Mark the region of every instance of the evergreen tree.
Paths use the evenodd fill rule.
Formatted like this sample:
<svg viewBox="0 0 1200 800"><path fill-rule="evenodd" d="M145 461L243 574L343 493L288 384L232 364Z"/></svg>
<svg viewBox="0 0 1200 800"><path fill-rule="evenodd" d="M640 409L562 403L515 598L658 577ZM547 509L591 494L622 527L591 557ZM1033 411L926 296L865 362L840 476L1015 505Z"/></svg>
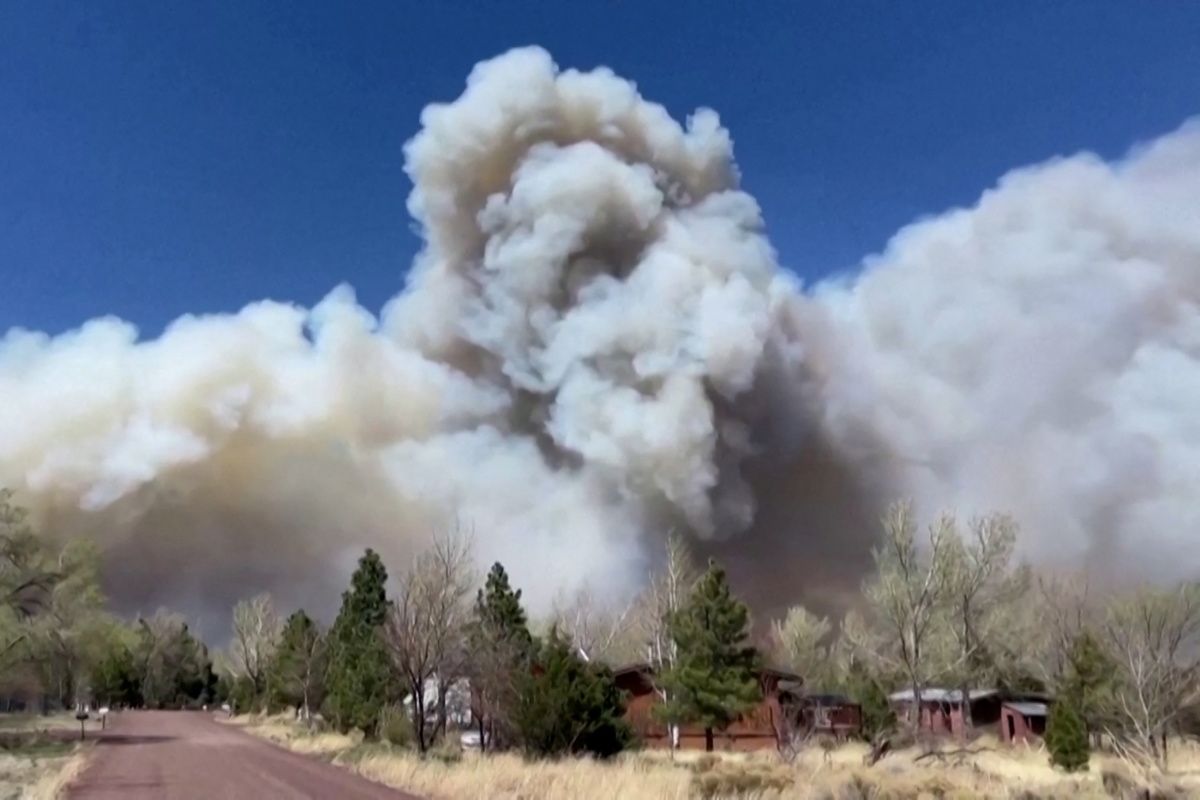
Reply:
<svg viewBox="0 0 1200 800"><path fill-rule="evenodd" d="M867 742L873 742L894 730L896 725L896 717L885 690L878 679L860 662L856 660L849 667L847 681L847 692L852 699L859 704L861 712L861 735Z"/></svg>
<svg viewBox="0 0 1200 800"><path fill-rule="evenodd" d="M484 588L479 590L476 601L476 618L478 633L489 641L508 641L522 647L528 647L533 641L528 628L526 615L520 603L522 592L511 588L508 576L502 564L498 562L492 566L486 579Z"/></svg>
<svg viewBox="0 0 1200 800"><path fill-rule="evenodd" d="M1085 727L1089 732L1102 730L1111 713L1114 700L1114 677L1117 673L1116 666L1096 636L1086 630L1074 638L1068 657L1068 665L1060 695L1071 697L1071 702L1084 721Z"/></svg>
<svg viewBox="0 0 1200 800"><path fill-rule="evenodd" d="M708 569L695 586L687 604L670 618L670 631L678 650L677 662L662 676L662 683L671 699L659 707L658 714L668 722L701 724L705 730L706 751L713 751L713 729L723 729L761 700L761 687L758 679L759 659L757 651L747 644L749 633L749 613L747 607L731 594L723 568L710 560Z"/></svg>
<svg viewBox="0 0 1200 800"><path fill-rule="evenodd" d="M316 623L302 610L298 610L288 618L282 632L279 645L274 655L270 670L269 682L273 688L276 701L299 709L302 717L308 719L312 707L320 705L324 688L324 678L326 649L324 639Z"/></svg>
<svg viewBox="0 0 1200 800"><path fill-rule="evenodd" d="M622 751L632 741L632 732L623 718L623 699L607 669L594 667L581 659L570 643L554 629L547 640L538 647L531 669L523 673L517 680L517 699L513 722L523 748L533 756L555 756L570 753L588 753L601 757L608 757Z"/></svg>
<svg viewBox="0 0 1200 800"><path fill-rule="evenodd" d="M1052 765L1061 767L1069 772L1086 770L1089 762L1089 744L1087 730L1083 719L1075 706L1076 698L1071 695L1066 695L1058 700L1051 710L1044 739L1049 752Z"/></svg>
<svg viewBox="0 0 1200 800"><path fill-rule="evenodd" d="M484 587L477 594L474 617L469 634L472 651L472 685L475 690L475 707L473 711L480 730L482 747L495 749L507 746L514 737L512 722L517 695L517 685L528 673L533 641L527 625L527 618L520 603L521 591L512 589L506 572L500 563L495 563L489 572Z"/></svg>
<svg viewBox="0 0 1200 800"><path fill-rule="evenodd" d="M327 699L334 723L343 732L357 727L369 738L377 735L381 710L389 701L394 682L389 659L378 632L387 614L386 582L387 572L378 554L367 548L353 576L350 589L343 594L341 609L330 633L330 660L327 678L329 695Z"/></svg>
<svg viewBox="0 0 1200 800"><path fill-rule="evenodd" d="M275 702L300 710L300 717L309 718L313 706L319 706L324 692L325 676L325 639L314 621L301 609L290 616L283 626L283 631L280 635L280 644L271 660L268 679Z"/></svg>

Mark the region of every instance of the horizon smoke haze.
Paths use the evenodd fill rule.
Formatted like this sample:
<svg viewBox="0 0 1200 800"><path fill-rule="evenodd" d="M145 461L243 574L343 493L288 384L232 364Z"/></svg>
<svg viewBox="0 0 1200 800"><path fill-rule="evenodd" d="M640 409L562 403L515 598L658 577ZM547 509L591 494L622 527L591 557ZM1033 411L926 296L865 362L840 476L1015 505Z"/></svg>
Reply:
<svg viewBox="0 0 1200 800"><path fill-rule="evenodd" d="M162 604L186 610L208 634L225 633L234 600L268 589L283 609L301 606L329 619L361 549L374 546L395 572L440 529L471 529L480 566L500 559L535 611L583 587L614 603L641 587L669 529L685 530L701 552L724 558L734 579L759 609L804 600L842 606L856 593L886 504L910 496L921 514L1009 512L1021 525L1019 553L1043 568L1085 567L1112 578L1173 580L1197 577L1200 469L1200 189L1200 122L1194 120L1110 163L1086 152L1011 171L974 204L906 226L854 272L804 287L777 260L756 201L741 189L730 136L712 110L700 109L682 124L609 70L560 70L541 48L522 48L476 65L460 98L427 107L404 155L414 187L407 206L425 241L402 290L376 317L342 285L312 309L265 300L231 314L182 317L152 341L118 318L95 319L59 337L12 329L0 341L0 485L12 487L46 536L92 536L103 548L106 589L120 610L149 613Z"/></svg>

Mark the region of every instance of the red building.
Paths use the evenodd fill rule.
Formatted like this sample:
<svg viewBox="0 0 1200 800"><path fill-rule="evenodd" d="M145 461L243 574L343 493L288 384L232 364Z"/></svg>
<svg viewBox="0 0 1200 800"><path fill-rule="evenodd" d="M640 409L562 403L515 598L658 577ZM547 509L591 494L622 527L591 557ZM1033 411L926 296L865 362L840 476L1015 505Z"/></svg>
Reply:
<svg viewBox="0 0 1200 800"><path fill-rule="evenodd" d="M1041 738L1045 732L1048 714L1048 706L1046 702L1018 701L1009 701L1002 703L1000 723L1000 739L1007 743L1029 742Z"/></svg>
<svg viewBox="0 0 1200 800"><path fill-rule="evenodd" d="M750 712L741 716L726 729L714 731L714 746L716 750L739 751L776 749L788 734L787 716L781 700L798 691L802 681L800 676L781 670L767 668L759 676L763 698ZM652 668L646 664L633 664L614 671L616 686L626 693L625 717L637 735L647 747L666 748L670 746L668 727L656 718L653 709L662 702L654 684ZM705 749L705 732L702 727L686 725L679 729L678 747L685 749Z"/></svg>
<svg viewBox="0 0 1200 800"><path fill-rule="evenodd" d="M971 732L992 728L997 730L1002 740L1009 741L1020 731L1022 736L1032 735L1039 730L1038 725L1032 718L1036 706L1042 706L1042 721L1040 730L1044 730L1045 706L1048 696L1038 693L1014 693L991 689L973 689L968 692L971 726L970 732L965 724L961 690L930 687L922 690L918 725L920 730L936 734L947 734L965 738ZM899 718L911 722L917 712L914 708L912 689L892 693L889 699ZM1013 719L1013 734L1009 734L1004 709L1007 705L1013 708L1008 716ZM1030 713L1028 718L1017 709L1023 708Z"/></svg>

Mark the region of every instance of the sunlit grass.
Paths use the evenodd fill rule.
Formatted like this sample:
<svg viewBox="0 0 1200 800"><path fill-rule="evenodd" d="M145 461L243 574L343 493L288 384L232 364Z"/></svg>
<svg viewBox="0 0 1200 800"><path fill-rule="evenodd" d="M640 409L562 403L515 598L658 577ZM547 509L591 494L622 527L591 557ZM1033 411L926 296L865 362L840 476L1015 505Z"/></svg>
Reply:
<svg viewBox="0 0 1200 800"><path fill-rule="evenodd" d="M914 748L892 753L872 768L862 765L866 746L850 742L828 752L816 747L801 752L790 764L773 753L707 755L692 751L680 753L673 759L664 751L630 752L608 762L574 758L530 761L511 753L488 755L442 751L435 757L422 758L412 751L383 745L363 745L358 737L308 730L286 717L236 719L250 731L294 750L323 756L372 780L434 800L487 797L502 800L573 800L584 797L611 797L629 800L675 800L728 797L788 800L905 800L912 798L1027 800L1058 798L1097 800L1114 796L1105 789L1105 779L1119 792L1149 785L1157 798L1200 797L1200 747L1183 741L1174 745L1169 776L1135 777L1133 770L1113 755L1096 755L1088 772L1071 776L1051 768L1040 745L1008 747L987 736L971 743L968 753L957 753L959 744L946 741L942 758L920 758L924 753Z"/></svg>

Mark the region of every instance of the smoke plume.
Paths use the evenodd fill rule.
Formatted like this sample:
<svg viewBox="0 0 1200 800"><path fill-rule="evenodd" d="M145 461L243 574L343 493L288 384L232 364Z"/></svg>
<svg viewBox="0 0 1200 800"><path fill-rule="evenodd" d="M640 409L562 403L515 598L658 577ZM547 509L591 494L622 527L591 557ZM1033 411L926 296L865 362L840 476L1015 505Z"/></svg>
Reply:
<svg viewBox="0 0 1200 800"><path fill-rule="evenodd" d="M48 534L93 536L104 547L109 592L124 610L182 605L217 632L233 599L267 588L283 602L329 613L357 555L371 545L398 566L435 531L457 523L473 529L480 563L502 559L535 608L584 585L613 598L642 583L663 532L674 526L724 558L759 602L778 603L819 591L829 598L856 585L882 504L909 495L924 509L1008 510L1023 523L1022 552L1039 562L1116 565L1150 576L1196 575L1200 553L1188 546L1200 524L1200 429L1190 406L1200 393L1200 125L1190 124L1112 164L1083 154L1010 173L973 206L911 225L853 275L803 289L777 264L756 201L740 189L730 138L713 111L699 110L682 126L609 70L560 71L543 50L528 47L477 65L458 100L427 107L404 154L414 186L408 206L425 240L403 291L374 317L342 286L311 310L262 301L236 314L181 318L151 342L122 320L99 318L57 338L14 329L0 343L0 484L14 487Z"/></svg>

